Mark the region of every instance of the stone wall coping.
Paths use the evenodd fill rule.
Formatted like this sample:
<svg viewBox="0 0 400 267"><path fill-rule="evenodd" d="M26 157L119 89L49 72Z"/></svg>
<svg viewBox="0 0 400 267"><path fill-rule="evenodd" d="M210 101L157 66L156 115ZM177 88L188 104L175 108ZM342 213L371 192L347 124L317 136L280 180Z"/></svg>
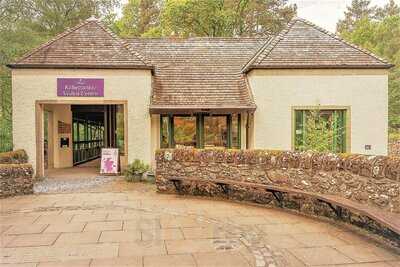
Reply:
<svg viewBox="0 0 400 267"><path fill-rule="evenodd" d="M25 151L25 150L20 149L18 150L0 153L0 164L14 164L27 163L28 161L28 157L26 152Z"/></svg>
<svg viewBox="0 0 400 267"><path fill-rule="evenodd" d="M246 150L224 149L160 149L156 151L156 160L161 161L172 160L179 161L229 163L253 165L254 164L262 164L269 165L275 168L285 169L290 168L317 171L348 171L353 174L376 179L381 179L386 178L395 181L400 181L400 156L385 156L352 154L337 154L331 153L286 151L272 150Z"/></svg>

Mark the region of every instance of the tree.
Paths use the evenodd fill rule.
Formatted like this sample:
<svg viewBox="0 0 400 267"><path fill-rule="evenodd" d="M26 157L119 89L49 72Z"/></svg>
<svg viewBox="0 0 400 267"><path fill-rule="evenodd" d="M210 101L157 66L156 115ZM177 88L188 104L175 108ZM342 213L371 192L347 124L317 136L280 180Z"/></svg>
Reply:
<svg viewBox="0 0 400 267"><path fill-rule="evenodd" d="M124 13L122 18L116 22L116 27L122 36L223 36L247 36L260 35L270 33L275 33L281 30L286 24L296 13L296 5L288 5L287 0L259 0L255 1L245 0L168 0L164 1L158 0L131 0L124 8ZM150 7L149 11L143 12L142 5L143 1L150 3Z"/></svg>
<svg viewBox="0 0 400 267"><path fill-rule="evenodd" d="M369 0L353 0L351 6L347 6L347 11L345 11L345 18L337 23L337 32L341 32L340 33L345 31L349 32L353 30L356 22L364 18L369 19L375 18L376 17L377 7L375 6L371 6L371 1Z"/></svg>
<svg viewBox="0 0 400 267"><path fill-rule="evenodd" d="M129 2L123 6L123 14L122 18L115 22L114 29L117 33L123 37L128 37L139 36L147 32L154 31L159 25L161 8L161 4L162 4L160 0L129 0Z"/></svg>
<svg viewBox="0 0 400 267"><path fill-rule="evenodd" d="M378 8L376 12L377 15L376 15L378 19L383 19L387 16L395 16L400 14L400 7L393 1L395 0L389 0L389 4L388 2L383 8Z"/></svg>
<svg viewBox="0 0 400 267"><path fill-rule="evenodd" d="M233 20L233 14L225 6L222 0L217 1L213 0L189 0L185 1L175 0L168 0L163 11L161 20L162 32L165 35L188 36L228 36L232 30Z"/></svg>
<svg viewBox="0 0 400 267"><path fill-rule="evenodd" d="M262 0L258 1L244 0L246 1L237 0L233 2L235 16L234 35L240 36L245 35L263 35L268 33L273 34L279 33L297 13L297 5L288 5L288 0Z"/></svg>

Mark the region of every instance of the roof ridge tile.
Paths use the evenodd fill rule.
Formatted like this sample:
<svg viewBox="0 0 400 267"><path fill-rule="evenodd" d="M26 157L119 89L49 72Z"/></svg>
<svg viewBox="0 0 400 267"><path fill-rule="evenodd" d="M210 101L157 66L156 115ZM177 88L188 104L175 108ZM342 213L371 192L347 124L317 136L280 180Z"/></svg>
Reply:
<svg viewBox="0 0 400 267"><path fill-rule="evenodd" d="M283 30L267 45L263 51L264 52L266 48L268 48L268 52L264 54L262 53L262 57L259 59L257 64L259 64L274 48L284 37L290 30L293 26L295 23L295 21L293 19L287 26L284 30Z"/></svg>
<svg viewBox="0 0 400 267"><path fill-rule="evenodd" d="M283 38L289 31L294 24L294 19L292 19L281 32L277 35L269 39L244 66L242 69L242 72L246 72L251 65L257 61L258 61L257 64L259 64L272 50ZM267 53L259 60L257 60L259 56L263 54L263 52L269 47L270 47L268 53Z"/></svg>
<svg viewBox="0 0 400 267"><path fill-rule="evenodd" d="M134 55L138 58L146 65L151 66L151 63L143 56L135 50L127 43L121 38L116 35L116 34L106 27L99 21L97 19L95 20L90 20L93 21L99 26L107 33L118 42L132 54Z"/></svg>

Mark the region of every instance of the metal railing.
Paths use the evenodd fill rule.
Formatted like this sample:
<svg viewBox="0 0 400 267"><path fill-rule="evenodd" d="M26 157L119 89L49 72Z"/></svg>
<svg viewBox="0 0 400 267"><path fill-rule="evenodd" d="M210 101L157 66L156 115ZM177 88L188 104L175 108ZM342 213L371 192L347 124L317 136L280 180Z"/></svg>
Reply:
<svg viewBox="0 0 400 267"><path fill-rule="evenodd" d="M89 141L74 141L73 144L73 161L74 165L75 165L89 161L97 158L100 157L101 151L102 146L103 148L103 140L91 140Z"/></svg>

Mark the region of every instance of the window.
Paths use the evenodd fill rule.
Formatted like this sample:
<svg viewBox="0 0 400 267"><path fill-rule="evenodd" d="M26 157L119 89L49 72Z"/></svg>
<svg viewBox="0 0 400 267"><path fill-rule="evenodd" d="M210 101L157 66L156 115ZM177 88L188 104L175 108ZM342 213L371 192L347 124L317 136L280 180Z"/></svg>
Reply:
<svg viewBox="0 0 400 267"><path fill-rule="evenodd" d="M232 137L231 146L233 148L240 149L241 147L241 119L240 114L234 114L230 117L232 118L231 121L231 139Z"/></svg>
<svg viewBox="0 0 400 267"><path fill-rule="evenodd" d="M170 117L168 116L161 116L160 125L161 130L160 133L160 139L161 137L160 143L160 147L163 148L168 148L169 146L169 140L170 132L169 121Z"/></svg>
<svg viewBox="0 0 400 267"><path fill-rule="evenodd" d="M208 116L204 117L204 147L228 147L228 123L227 116Z"/></svg>
<svg viewBox="0 0 400 267"><path fill-rule="evenodd" d="M346 109L340 109L296 109L294 116L295 120L294 139L295 150L301 151L312 150L322 152L328 151L338 153L342 153L346 152Z"/></svg>
<svg viewBox="0 0 400 267"><path fill-rule="evenodd" d="M119 151L120 154L123 155L125 146L124 145L124 106L122 105L116 105L116 146L118 147Z"/></svg>
<svg viewBox="0 0 400 267"><path fill-rule="evenodd" d="M240 114L224 115L210 115L198 114L194 116L178 115L161 115L160 122L160 148L187 147L192 147L203 148L214 147L237 148L241 148L240 139Z"/></svg>
<svg viewBox="0 0 400 267"><path fill-rule="evenodd" d="M73 118L73 127L72 125L73 133L72 139L73 141L73 161L74 165L85 162L92 159L99 157L101 150L103 146L104 130L103 121L94 121L86 119L80 118L77 116Z"/></svg>
<svg viewBox="0 0 400 267"><path fill-rule="evenodd" d="M177 116L173 116L173 132L174 140L173 140L175 147L179 148L180 147L192 147L192 148L196 147L196 117Z"/></svg>

